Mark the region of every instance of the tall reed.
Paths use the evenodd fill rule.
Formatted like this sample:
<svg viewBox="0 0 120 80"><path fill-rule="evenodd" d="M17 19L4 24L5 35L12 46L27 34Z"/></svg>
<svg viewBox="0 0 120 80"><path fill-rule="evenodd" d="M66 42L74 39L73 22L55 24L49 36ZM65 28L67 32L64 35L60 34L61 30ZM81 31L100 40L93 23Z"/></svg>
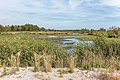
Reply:
<svg viewBox="0 0 120 80"><path fill-rule="evenodd" d="M51 55L44 55L43 58L44 64L45 72L50 72L52 70L51 59Z"/></svg>
<svg viewBox="0 0 120 80"><path fill-rule="evenodd" d="M89 69L93 67L96 68L108 68L106 69L110 68L116 70L116 69L120 69L120 56L119 58L120 52L120 40L113 40L112 38L112 40L104 38L99 38L95 40L94 40L92 44L91 44L82 43L78 44L75 54L78 56L77 66L82 68L85 69Z"/></svg>
<svg viewBox="0 0 120 80"><path fill-rule="evenodd" d="M40 70L40 57L36 52L34 55L34 70L35 72L39 72Z"/></svg>
<svg viewBox="0 0 120 80"><path fill-rule="evenodd" d="M12 53L11 58L11 67L13 67L17 69L18 70L19 70L20 60L20 53L22 52L19 52L14 55Z"/></svg>
<svg viewBox="0 0 120 80"><path fill-rule="evenodd" d="M69 68L71 73L75 71L74 70L76 66L76 65L75 61L76 57L71 55L72 56L69 56L68 60Z"/></svg>

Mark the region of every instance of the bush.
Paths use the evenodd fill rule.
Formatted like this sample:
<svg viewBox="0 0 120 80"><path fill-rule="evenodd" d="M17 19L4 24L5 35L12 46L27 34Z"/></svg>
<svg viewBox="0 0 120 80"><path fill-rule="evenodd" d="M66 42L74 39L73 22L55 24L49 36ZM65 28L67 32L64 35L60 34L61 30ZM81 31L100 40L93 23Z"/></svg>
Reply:
<svg viewBox="0 0 120 80"><path fill-rule="evenodd" d="M62 58L66 56L66 51L61 47L60 46L60 45L55 44L51 41L48 41L44 39L35 39L30 35L21 34L21 36L19 33L18 35L10 36L11 37L6 36L8 37L4 36L0 36L1 37L0 40L1 44L0 45L0 58L2 65L5 61L7 63L4 63L8 66L10 66L10 58L13 53L13 55L20 51L21 52L20 59L20 66L33 66L34 64L34 53L40 54L42 55L43 53L41 52L45 50L46 52L46 54L51 55L56 55L56 57Z"/></svg>
<svg viewBox="0 0 120 80"><path fill-rule="evenodd" d="M111 40L103 38L99 38L95 40L94 40L92 44L79 43L76 50L75 55L79 56L78 57L77 66L78 66L85 69L89 69L93 67L98 68L109 68L112 66L110 65L114 65L115 68L118 69L120 68L120 56L119 58L120 54L120 40L113 39ZM113 64L111 64L112 62Z"/></svg>

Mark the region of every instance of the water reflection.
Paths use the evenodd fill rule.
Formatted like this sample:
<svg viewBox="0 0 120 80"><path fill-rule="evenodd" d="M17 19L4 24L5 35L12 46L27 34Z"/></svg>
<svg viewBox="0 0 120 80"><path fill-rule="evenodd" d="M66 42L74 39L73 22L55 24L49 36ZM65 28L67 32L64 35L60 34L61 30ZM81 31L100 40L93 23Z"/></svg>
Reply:
<svg viewBox="0 0 120 80"><path fill-rule="evenodd" d="M75 38L70 38L72 39L69 38L67 39L63 39L60 43L64 46L62 47L66 48L66 50L70 53L74 53L75 50L78 44L79 43L91 45L93 42L94 41L81 41Z"/></svg>
<svg viewBox="0 0 120 80"><path fill-rule="evenodd" d="M55 39L59 39L57 40L61 39L59 43L55 43L58 44L59 44L63 46L68 52L69 53L74 53L75 50L78 44L78 43L87 44L91 44L94 42L92 41L84 41L78 40L83 37L85 36L52 36L42 35L40 36L36 36L36 38L44 38Z"/></svg>

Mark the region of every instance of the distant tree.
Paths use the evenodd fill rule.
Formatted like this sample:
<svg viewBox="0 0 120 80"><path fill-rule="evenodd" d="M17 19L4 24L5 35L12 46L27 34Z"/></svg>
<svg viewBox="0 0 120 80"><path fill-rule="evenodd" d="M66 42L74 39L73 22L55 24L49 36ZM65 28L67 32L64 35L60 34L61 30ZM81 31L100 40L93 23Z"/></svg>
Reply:
<svg viewBox="0 0 120 80"><path fill-rule="evenodd" d="M6 31L43 31L47 30L43 27L41 28L36 25L30 24L26 24L24 25L14 25L8 26L10 25L4 26L0 25L0 30L1 32Z"/></svg>
<svg viewBox="0 0 120 80"><path fill-rule="evenodd" d="M102 28L98 29L101 31L106 31L106 29Z"/></svg>
<svg viewBox="0 0 120 80"><path fill-rule="evenodd" d="M0 26L0 32L3 32L4 30L4 28L1 24Z"/></svg>
<svg viewBox="0 0 120 80"><path fill-rule="evenodd" d="M43 27L39 29L42 31L44 31L47 30Z"/></svg>

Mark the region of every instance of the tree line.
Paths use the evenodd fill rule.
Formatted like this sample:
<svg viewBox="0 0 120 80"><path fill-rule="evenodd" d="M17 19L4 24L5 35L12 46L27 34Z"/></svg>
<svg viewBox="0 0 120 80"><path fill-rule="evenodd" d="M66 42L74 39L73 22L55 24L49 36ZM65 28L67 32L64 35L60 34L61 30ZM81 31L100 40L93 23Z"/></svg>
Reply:
<svg viewBox="0 0 120 80"><path fill-rule="evenodd" d="M61 30L47 29L43 28L45 27L40 27L36 25L30 24L27 24L23 25L10 25L12 26L8 25L6 26L0 25L0 32L15 31L61 31L65 32L63 31L68 32L73 32L77 33L75 32L82 34L95 35L96 36L103 37L116 38L120 38L120 27L116 27L116 26L111 27L108 29L101 28L97 30L93 29L88 29L84 28L86 29L74 30Z"/></svg>
<svg viewBox="0 0 120 80"><path fill-rule="evenodd" d="M120 27L114 26L112 27L111 27L107 29L102 28L95 30L97 29L86 29L86 28L75 30L56 30L59 31L63 31L68 32L77 33L84 34L97 36L102 37L115 38L120 38ZM56 31L55 29L54 31Z"/></svg>
<svg viewBox="0 0 120 80"><path fill-rule="evenodd" d="M113 26L115 27L111 27L108 29L101 28L97 30L92 29L88 30L90 29L83 29L79 30L79 33L84 34L93 35L101 37L115 38L120 38L120 27Z"/></svg>
<svg viewBox="0 0 120 80"><path fill-rule="evenodd" d="M41 28L36 25L30 24L26 24L24 25L10 25L12 26L8 25L6 26L0 25L0 32L13 31L43 31L47 30L43 27L41 27Z"/></svg>

